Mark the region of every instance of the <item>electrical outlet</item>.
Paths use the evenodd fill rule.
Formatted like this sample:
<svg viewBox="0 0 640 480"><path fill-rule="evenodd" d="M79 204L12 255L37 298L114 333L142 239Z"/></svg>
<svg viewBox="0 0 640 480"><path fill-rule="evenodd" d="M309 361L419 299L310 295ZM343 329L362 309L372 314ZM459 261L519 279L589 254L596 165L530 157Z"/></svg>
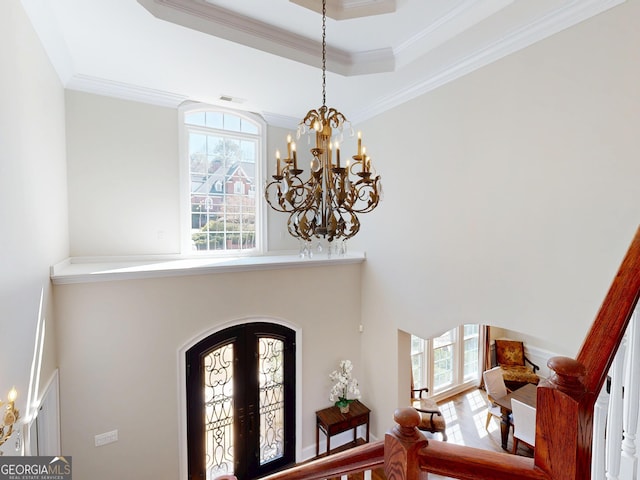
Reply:
<svg viewBox="0 0 640 480"><path fill-rule="evenodd" d="M115 430L107 432L101 434L95 435L95 446L97 447L101 446L118 441L118 430Z"/></svg>

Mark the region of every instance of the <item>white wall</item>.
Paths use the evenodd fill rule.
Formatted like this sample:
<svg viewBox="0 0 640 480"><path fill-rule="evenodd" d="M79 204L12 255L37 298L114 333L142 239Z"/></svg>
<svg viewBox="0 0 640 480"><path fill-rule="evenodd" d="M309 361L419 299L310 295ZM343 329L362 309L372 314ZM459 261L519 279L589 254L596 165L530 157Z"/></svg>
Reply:
<svg viewBox="0 0 640 480"><path fill-rule="evenodd" d="M330 405L328 397L331 384L328 376L343 358L354 360L354 376L360 379L360 334L358 328L360 301L360 264L278 270L73 285L59 285L55 287L57 313L59 324L63 450L74 455L74 474L79 478L105 479L118 478L154 479L179 478L179 388L178 351L201 334L226 323L246 319L279 319L298 326L302 331L302 343L296 346L302 353L302 386L301 406L303 455L315 454L315 411ZM94 435L115 429L119 430L119 442L94 448ZM370 386L362 384L362 393L365 400ZM329 292L331 300L327 303L322 294Z"/></svg>
<svg viewBox="0 0 640 480"><path fill-rule="evenodd" d="M38 320L46 319L46 333L40 384L44 386L56 367L55 332L48 266L68 255L68 243L63 90L18 0L0 1L0 201L0 223L2 230L0 237L0 333L2 344L0 351L0 395L3 399L14 384L19 394L17 405L24 420L31 414L26 408ZM16 455L11 439L4 447L5 453ZM38 385L34 385L33 401L41 394Z"/></svg>
<svg viewBox="0 0 640 480"><path fill-rule="evenodd" d="M327 313L309 311L303 303L311 298L305 286L318 284L315 270L277 272L275 279L290 283L298 294L294 305L277 306L265 285L279 285L264 273L67 286L56 289L61 321L61 393L64 412L63 442L78 459L79 472L104 466L105 478L120 466L117 461L134 457L148 468L135 474L152 476L149 458L176 473L176 349L198 330L242 315L275 315L301 324L305 332L315 332L303 367L311 379L324 375L348 352L356 364L365 402L373 409L373 433L380 437L390 427L398 399L398 329L429 338L462 323L487 323L546 340L556 353L575 355L640 220L638 195L640 126L639 69L636 46L640 43L640 2L627 3L363 124L368 149L383 179L385 198L380 208L362 218L363 228L349 247L368 251L364 267L345 267L351 282L335 290L348 307ZM175 152L174 111L69 92L68 97L69 185L73 204L93 201L102 218L71 210L71 236L74 255L157 253L175 253L177 221L173 207L177 190L172 181L178 167L168 158ZM230 288L223 314L196 320L201 297L221 287ZM312 384L306 392L304 445L311 443L313 409L327 404L324 386ZM362 322L365 331L339 344L318 332L321 324L335 329L341 321L352 327ZM122 442L99 449L92 448L93 435L113 428L124 429ZM116 123L128 116L137 119L138 136L127 136ZM268 152L282 147L283 129L270 129ZM160 209L141 221L139 211L122 207L133 202ZM255 304L239 305L241 287L257 292ZM118 168L153 173L142 178L142 188ZM352 294L362 281L362 303L354 307ZM166 242L158 242L155 221L162 221ZM145 376L154 379L144 390L136 380ZM102 141L97 153L84 137ZM279 242L279 229L268 233L273 244ZM330 267L319 276L329 282ZM97 191L82 184L94 180ZM142 377L130 365L141 364ZM98 122L96 112L111 120ZM127 156L130 143L137 155ZM129 403L116 395L123 391Z"/></svg>
<svg viewBox="0 0 640 480"><path fill-rule="evenodd" d="M179 253L179 223L178 116L177 110L75 92L66 91L68 153L69 205L71 256L131 255L169 253Z"/></svg>
<svg viewBox="0 0 640 480"><path fill-rule="evenodd" d="M462 323L484 323L504 327L547 340L559 354L575 355L640 222L640 162L637 155L640 150L640 66L637 47L640 42L640 2L629 2L367 122L362 128L370 140L366 146L384 179L385 199L382 205L365 219L363 229L353 243L368 250L363 279L363 352L368 355L366 384L376 385L371 401L378 411L392 412L396 401L388 393L388 383L393 381L396 355L378 355L397 344L389 341L399 329L429 338ZM378 422L373 431L379 432L388 426Z"/></svg>

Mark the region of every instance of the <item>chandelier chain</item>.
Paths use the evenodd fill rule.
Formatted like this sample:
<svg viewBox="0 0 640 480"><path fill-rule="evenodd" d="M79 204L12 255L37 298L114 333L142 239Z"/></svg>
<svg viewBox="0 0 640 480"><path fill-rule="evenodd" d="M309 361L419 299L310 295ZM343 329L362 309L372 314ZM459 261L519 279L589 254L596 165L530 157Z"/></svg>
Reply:
<svg viewBox="0 0 640 480"><path fill-rule="evenodd" d="M310 243L313 238L325 239L329 242L340 240L339 246L334 245L328 252L334 251L344 253L344 241L356 235L360 229L358 215L370 212L377 207L381 198L380 176L371 170L371 161L362 144L361 132L358 132L357 152L351 159L341 163L341 153L338 139L332 144L333 129L338 129L341 142L343 129L346 123L353 137L353 130L346 118L339 110L326 107L326 69L327 53L326 26L327 0L322 0L322 107L308 111L298 127L297 138L304 134L315 137L315 144L310 150L312 157L308 178L303 178L304 168L299 168L296 145L291 136L287 135L287 154L283 159L276 150L276 171L265 187L264 196L270 207L279 212L288 213L287 228L290 234L304 242L301 252L302 256L311 255Z"/></svg>
<svg viewBox="0 0 640 480"><path fill-rule="evenodd" d="M323 96L322 105L326 107L326 0L323 0L322 7L322 98Z"/></svg>

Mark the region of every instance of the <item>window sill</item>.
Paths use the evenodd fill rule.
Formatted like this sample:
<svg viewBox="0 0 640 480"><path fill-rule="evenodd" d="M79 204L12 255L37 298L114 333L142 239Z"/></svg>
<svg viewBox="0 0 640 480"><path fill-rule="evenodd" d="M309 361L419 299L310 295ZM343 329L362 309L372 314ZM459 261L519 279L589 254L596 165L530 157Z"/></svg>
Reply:
<svg viewBox="0 0 640 480"><path fill-rule="evenodd" d="M50 278L55 285L138 279L237 272L261 270L294 268L361 263L366 259L364 252L353 252L343 255L317 255L311 258L302 258L296 254L270 255L247 257L201 258L186 258L165 256L136 258L71 258L50 267Z"/></svg>

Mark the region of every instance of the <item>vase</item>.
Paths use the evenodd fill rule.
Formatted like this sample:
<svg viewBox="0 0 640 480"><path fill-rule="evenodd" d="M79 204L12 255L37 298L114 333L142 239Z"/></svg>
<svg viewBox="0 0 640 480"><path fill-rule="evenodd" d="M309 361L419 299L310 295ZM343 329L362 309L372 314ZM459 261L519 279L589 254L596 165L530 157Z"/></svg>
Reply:
<svg viewBox="0 0 640 480"><path fill-rule="evenodd" d="M347 404L343 406L339 406L340 412L344 414L348 413L349 411L349 403L347 403Z"/></svg>

